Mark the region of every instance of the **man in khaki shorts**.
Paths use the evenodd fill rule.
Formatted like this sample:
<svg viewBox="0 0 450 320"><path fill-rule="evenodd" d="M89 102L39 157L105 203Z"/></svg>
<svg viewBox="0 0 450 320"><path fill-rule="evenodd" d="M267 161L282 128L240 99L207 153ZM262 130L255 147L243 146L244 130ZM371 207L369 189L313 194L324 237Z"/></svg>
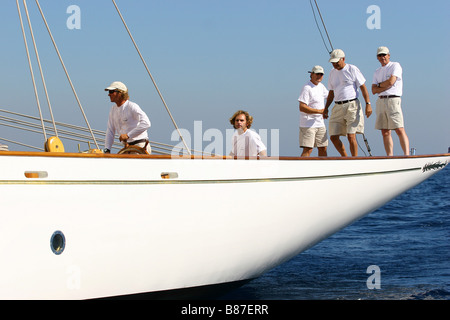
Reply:
<svg viewBox="0 0 450 320"><path fill-rule="evenodd" d="M391 134L391 130L395 130L399 138L400 144L405 155L409 155L409 140L404 128L404 123L401 105L401 99L403 86L402 75L402 66L397 62L391 62L389 49L386 47L379 47L377 51L377 58L381 65L375 72L373 77L372 94L378 94L378 98L376 104L376 113L377 117L375 127L382 132L384 146L387 156L393 156L393 142Z"/></svg>
<svg viewBox="0 0 450 320"><path fill-rule="evenodd" d="M345 62L345 53L340 49L334 49L330 55L329 61L334 66L330 73L328 85L329 89L329 93L325 107L324 114L324 118L328 119L328 109L334 99L336 101L329 119L329 130L330 138L339 153L343 156L347 156L346 150L339 136L347 136L349 143L352 156L358 156L358 146L356 138L357 133L364 133L364 117L361 105L358 99L359 94L358 90L359 88L366 102L365 113L368 118L372 113L369 94L365 84L366 80L358 68Z"/></svg>
<svg viewBox="0 0 450 320"><path fill-rule="evenodd" d="M325 100L328 95L328 91L322 83L324 73L324 69L320 66L314 66L310 74L310 80L303 87L299 98L300 120L299 140L301 149L303 148L302 156L310 156L314 147L318 147L318 156L327 156L327 151L328 141L326 128L323 117L324 105Z"/></svg>

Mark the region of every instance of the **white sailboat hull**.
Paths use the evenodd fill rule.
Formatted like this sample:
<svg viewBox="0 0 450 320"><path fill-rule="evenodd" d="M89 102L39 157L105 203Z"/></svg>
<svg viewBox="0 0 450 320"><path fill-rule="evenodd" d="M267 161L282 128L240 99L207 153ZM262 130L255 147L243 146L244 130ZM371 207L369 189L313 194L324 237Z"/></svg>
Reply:
<svg viewBox="0 0 450 320"><path fill-rule="evenodd" d="M231 283L254 278L291 258L418 184L443 168L450 159L450 154L416 157L299 159L287 158L276 160L173 159L154 156L56 154L0 152L0 193L1 213L0 236L0 299L84 299L125 296ZM64 235L64 251L55 253L50 240L57 230Z"/></svg>

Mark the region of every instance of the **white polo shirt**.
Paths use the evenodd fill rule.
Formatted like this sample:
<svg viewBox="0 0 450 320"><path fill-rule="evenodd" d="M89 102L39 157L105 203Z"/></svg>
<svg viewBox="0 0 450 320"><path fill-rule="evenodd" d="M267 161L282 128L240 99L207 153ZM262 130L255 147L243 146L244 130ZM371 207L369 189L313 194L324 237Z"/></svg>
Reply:
<svg viewBox="0 0 450 320"><path fill-rule="evenodd" d="M358 88L363 85L366 81L360 70L355 66L350 64L346 64L343 69L339 70L333 68L330 73L328 85L328 89L334 91L334 101L344 101L353 99L358 98L359 94Z"/></svg>
<svg viewBox="0 0 450 320"><path fill-rule="evenodd" d="M325 86L321 82L317 85L313 84L310 80L304 86L298 99L301 102L305 103L309 107L315 109L324 109L325 105L325 100L328 95L328 91ZM312 114L300 112L300 117L299 126L303 128L318 127L324 127L325 123L322 114Z"/></svg>
<svg viewBox="0 0 450 320"><path fill-rule="evenodd" d="M382 66L377 69L374 74L373 79L373 84L377 84L383 82L387 80L392 76L398 77L396 81L392 87L378 94L381 96L394 95L398 96L402 96L403 85L402 76L402 67L398 62L394 62L390 61L386 66Z"/></svg>
<svg viewBox="0 0 450 320"><path fill-rule="evenodd" d="M248 129L240 135L239 132L241 131L237 130L235 131L232 137L232 148L230 154L231 156L244 157L254 157L258 155L258 154L267 149L263 143L259 134L252 130Z"/></svg>
<svg viewBox="0 0 450 320"><path fill-rule="evenodd" d="M151 125L149 118L136 103L127 100L123 105L119 107L115 104L112 107L110 111L105 140L105 148L111 149L115 135L127 134L129 138L128 142L131 142L142 139L148 139L148 135L147 130Z"/></svg>

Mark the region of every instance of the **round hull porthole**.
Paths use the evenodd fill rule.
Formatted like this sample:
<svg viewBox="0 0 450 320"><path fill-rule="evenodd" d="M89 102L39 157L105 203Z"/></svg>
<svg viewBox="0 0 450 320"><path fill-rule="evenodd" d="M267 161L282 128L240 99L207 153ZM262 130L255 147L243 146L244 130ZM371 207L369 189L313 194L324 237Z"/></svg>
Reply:
<svg viewBox="0 0 450 320"><path fill-rule="evenodd" d="M50 244L52 250L54 254L59 255L64 251L65 247L65 238L64 234L60 231L55 231L51 237Z"/></svg>

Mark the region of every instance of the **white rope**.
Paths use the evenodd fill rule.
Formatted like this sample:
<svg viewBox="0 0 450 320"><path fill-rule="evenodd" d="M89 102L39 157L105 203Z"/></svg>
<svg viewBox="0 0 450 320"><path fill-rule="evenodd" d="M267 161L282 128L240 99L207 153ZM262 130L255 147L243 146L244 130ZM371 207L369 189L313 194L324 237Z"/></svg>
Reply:
<svg viewBox="0 0 450 320"><path fill-rule="evenodd" d="M39 148L31 145L26 144L12 140L7 139L3 138L0 137L0 140L12 143L23 146L33 149L41 151L45 151L44 150L43 148Z"/></svg>
<svg viewBox="0 0 450 320"><path fill-rule="evenodd" d="M82 106L75 89L69 75L62 58L58 48L51 32L40 5L38 0L35 0L43 20L45 24L51 39L61 63L67 78L74 94L79 107L86 123L88 127L92 137L97 149L100 149L98 145L89 123Z"/></svg>
<svg viewBox="0 0 450 320"><path fill-rule="evenodd" d="M44 137L45 141L47 141L47 137L44 123L39 100L36 84L35 80L31 61L28 46L22 18L19 2L20 1L16 0L17 7L21 26L23 36L27 55L31 76L33 85L39 113L41 122L42 130Z"/></svg>
<svg viewBox="0 0 450 320"><path fill-rule="evenodd" d="M162 101L180 137L189 155L191 155L191 153L173 117L160 91L147 65L134 39L121 13L115 1L116 0L112 0L113 3L131 39L149 75Z"/></svg>
<svg viewBox="0 0 450 320"><path fill-rule="evenodd" d="M31 119L29 120L39 121L40 119L36 117L16 112L5 110L0 108L0 126L4 126L35 133L42 133L42 131L34 130L39 127L39 125L29 121L21 120L21 118ZM59 128L58 130L61 138L74 141L86 143L90 143L89 139L90 135L84 134L90 131L85 127L56 121L55 123ZM151 146L154 153L165 154L171 155L174 152L183 152L184 148L160 142L150 141ZM104 139L106 132L101 130L93 129L92 132L97 135L98 135L97 140L104 143L106 139ZM197 150L191 149L191 154L199 154L207 156L212 156L212 154ZM122 149L124 145L118 142L114 142L112 149ZM51 123L51 121L47 119L43 119L44 123ZM17 118L10 116L2 115L2 113L13 115ZM47 131L52 131L53 129L47 126ZM9 124L13 123L17 125Z"/></svg>
<svg viewBox="0 0 450 320"><path fill-rule="evenodd" d="M47 88L46 83L43 72L37 47L30 18L29 13L26 2L26 0L23 0L23 3L26 14L32 40L34 47L36 57L40 72L42 82L47 101L50 114L53 125L54 131L56 136L58 137L58 134L54 118L50 101Z"/></svg>

